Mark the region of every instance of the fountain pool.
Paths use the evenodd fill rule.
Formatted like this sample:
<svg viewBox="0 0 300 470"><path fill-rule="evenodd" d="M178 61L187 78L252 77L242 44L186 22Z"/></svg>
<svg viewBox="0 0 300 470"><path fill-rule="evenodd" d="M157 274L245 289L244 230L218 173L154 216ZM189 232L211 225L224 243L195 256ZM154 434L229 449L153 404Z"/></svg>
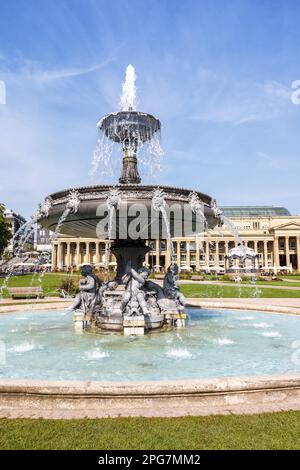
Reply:
<svg viewBox="0 0 300 470"><path fill-rule="evenodd" d="M206 379L216 377L229 377L300 373L300 360L295 360L295 343L299 338L300 317L260 312L187 308L190 318L188 326L184 330L165 329L145 336L125 337L119 334L92 333L76 334L71 327L72 318L60 312L37 312L0 315L0 339L5 346L6 358L0 366L0 379L79 380L106 381L116 381L194 379Z"/></svg>

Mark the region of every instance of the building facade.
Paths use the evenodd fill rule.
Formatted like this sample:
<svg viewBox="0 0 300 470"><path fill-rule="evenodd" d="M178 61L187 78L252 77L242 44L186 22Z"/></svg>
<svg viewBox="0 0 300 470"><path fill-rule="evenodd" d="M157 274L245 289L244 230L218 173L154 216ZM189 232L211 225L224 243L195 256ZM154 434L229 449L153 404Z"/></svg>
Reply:
<svg viewBox="0 0 300 470"><path fill-rule="evenodd" d="M257 268L264 270L271 270L286 269L292 271L300 271L300 216L292 216L287 209L281 207L263 206L254 206L242 207L222 207L223 212L231 221L238 231L242 242L257 253ZM223 226L201 236L174 238L173 243L176 260L182 270L190 270L198 272L211 272L226 269L226 258L230 249L236 246L237 242L232 234ZM72 267L77 270L81 264L88 263L100 266L110 263L115 264L113 256L107 261L109 244L107 240L71 238L62 236L53 242L52 259L52 270L66 270ZM145 262L152 269L158 271L166 269L170 265L171 251L167 240L147 240L150 249L146 256Z"/></svg>
<svg viewBox="0 0 300 470"><path fill-rule="evenodd" d="M37 224L35 235L34 247L35 251L40 252L38 253L45 252L51 252L52 248L52 241L51 237L53 233L49 230Z"/></svg>
<svg viewBox="0 0 300 470"><path fill-rule="evenodd" d="M26 223L26 219L22 216L9 209L5 210L4 215L7 221L9 221L11 226L12 238L7 248L10 254L13 256L15 255L16 247L19 238L18 235L16 235L21 226L25 224ZM33 248L34 240L34 234L30 235L26 242L29 247L29 248Z"/></svg>

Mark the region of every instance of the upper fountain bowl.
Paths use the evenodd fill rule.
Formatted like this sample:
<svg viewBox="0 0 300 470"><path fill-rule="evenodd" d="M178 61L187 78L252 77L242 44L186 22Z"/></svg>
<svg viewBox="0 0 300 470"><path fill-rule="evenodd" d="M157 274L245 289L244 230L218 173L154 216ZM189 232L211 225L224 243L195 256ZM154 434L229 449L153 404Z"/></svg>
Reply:
<svg viewBox="0 0 300 470"><path fill-rule="evenodd" d="M151 139L153 135L161 129L161 124L159 120L150 114L142 112L129 110L130 111L123 111L112 113L104 117L97 123L97 127L105 134L105 136L117 143L123 143L127 141L134 142L137 144L141 144Z"/></svg>

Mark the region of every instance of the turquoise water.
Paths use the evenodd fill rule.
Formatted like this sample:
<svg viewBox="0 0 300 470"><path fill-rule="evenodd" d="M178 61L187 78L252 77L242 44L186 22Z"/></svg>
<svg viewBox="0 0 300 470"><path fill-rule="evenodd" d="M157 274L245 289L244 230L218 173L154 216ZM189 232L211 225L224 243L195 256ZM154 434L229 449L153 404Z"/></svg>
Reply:
<svg viewBox="0 0 300 470"><path fill-rule="evenodd" d="M66 316L60 312L38 312L0 316L0 378L22 378L64 380L150 380L204 378L222 376L257 375L300 373L300 356L297 352L300 348L300 318L286 315L276 315L268 313L221 310L209 310L190 308L189 312L191 319L187 328L182 330L162 331L139 337L125 337L121 335L86 333L80 335L74 333L71 316Z"/></svg>

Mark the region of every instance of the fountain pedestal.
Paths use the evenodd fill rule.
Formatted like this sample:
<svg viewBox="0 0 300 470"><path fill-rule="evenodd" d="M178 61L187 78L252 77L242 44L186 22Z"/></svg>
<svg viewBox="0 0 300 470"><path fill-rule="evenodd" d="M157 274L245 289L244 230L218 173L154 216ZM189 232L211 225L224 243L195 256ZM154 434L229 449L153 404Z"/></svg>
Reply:
<svg viewBox="0 0 300 470"><path fill-rule="evenodd" d="M125 240L119 240L114 242L111 248L111 252L113 253L116 258L117 262L117 268L116 281L121 282L123 277L126 273L126 266L131 266L134 270L138 271L143 265L145 258L145 254L150 250L149 246L146 246L145 241L140 239L135 241Z"/></svg>
<svg viewBox="0 0 300 470"><path fill-rule="evenodd" d="M140 315L141 316L124 316L123 319L123 332L125 336L136 335L144 335L145 329L145 320L144 316Z"/></svg>
<svg viewBox="0 0 300 470"><path fill-rule="evenodd" d="M123 149L124 154L123 161L122 173L119 179L119 183L122 184L137 184L141 183L141 179L138 172L137 165L137 159L136 152L129 148L130 149L124 148L126 149Z"/></svg>

